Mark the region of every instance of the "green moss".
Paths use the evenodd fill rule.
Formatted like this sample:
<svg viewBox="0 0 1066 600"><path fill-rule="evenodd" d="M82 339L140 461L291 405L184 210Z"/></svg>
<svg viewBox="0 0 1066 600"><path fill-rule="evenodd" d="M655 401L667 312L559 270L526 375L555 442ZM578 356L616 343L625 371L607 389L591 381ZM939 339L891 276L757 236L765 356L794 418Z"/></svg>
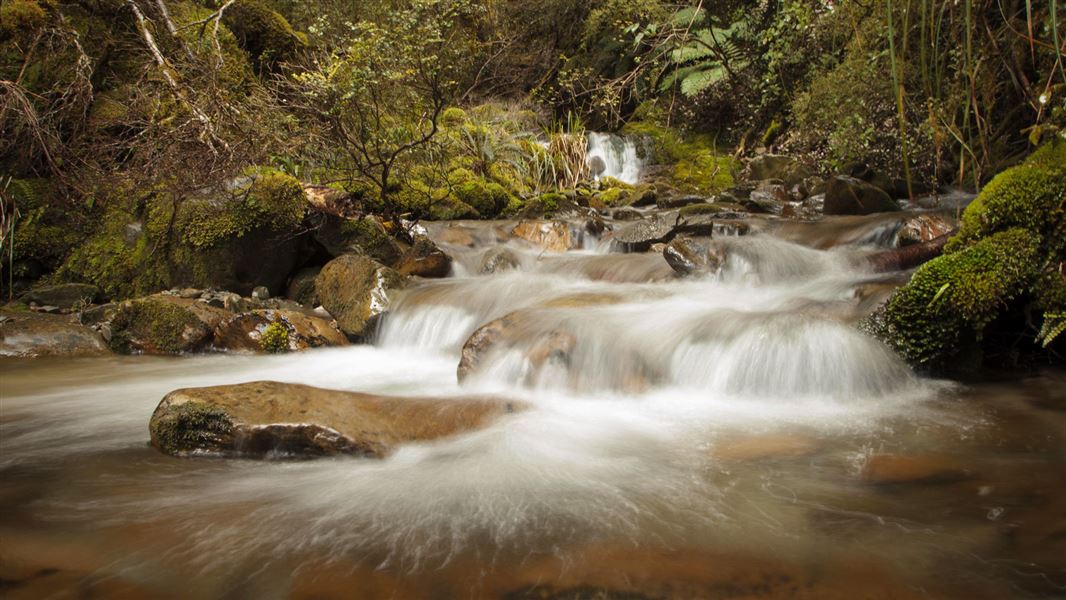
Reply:
<svg viewBox="0 0 1066 600"><path fill-rule="evenodd" d="M478 178L474 178L456 186L454 192L456 199L472 207L484 218L492 218L496 216L507 206L510 196L505 188L497 183Z"/></svg>
<svg viewBox="0 0 1066 600"><path fill-rule="evenodd" d="M306 42L295 32L289 22L279 13L271 9L260 0L238 0L224 12L223 22L236 37L241 46L246 50L260 68L270 68L278 62L289 59L298 51L306 46Z"/></svg>
<svg viewBox="0 0 1066 600"><path fill-rule="evenodd" d="M685 193L698 193L713 194L728 188L734 184L733 172L735 168L734 160L729 154L718 152L713 139L705 135L684 136L676 130L645 122L635 121L626 125L622 130L626 135L641 136L651 141L652 152L654 161L664 165L673 165L673 170L667 174L665 182L678 191Z"/></svg>
<svg viewBox="0 0 1066 600"><path fill-rule="evenodd" d="M696 204L685 206L680 209L679 213L682 217L709 214L715 214L727 211L727 209L719 205L705 203L703 204Z"/></svg>
<svg viewBox="0 0 1066 600"><path fill-rule="evenodd" d="M288 330L284 324L280 322L273 322L264 329L260 335L259 343L260 347L264 352L271 353L283 353L288 351L290 342Z"/></svg>
<svg viewBox="0 0 1066 600"><path fill-rule="evenodd" d="M1066 250L1066 158L1061 162L1056 161L1066 143L1046 146L1023 164L1002 172L990 182L964 212L959 234L949 242L946 251L950 252L963 248L988 235L1014 227L1023 227L1042 236L1052 246L1051 251L1061 254Z"/></svg>
<svg viewBox="0 0 1066 600"><path fill-rule="evenodd" d="M618 206L624 203L623 200L628 197L628 193L626 189L615 187L611 187L600 192L598 195L599 200L606 206Z"/></svg>
<svg viewBox="0 0 1066 600"><path fill-rule="evenodd" d="M289 175L273 170L266 170L257 174L250 184L229 195L216 198L194 198L180 203L176 220L182 241L195 247L203 248L231 238L238 238L258 228L266 227L276 232L282 232L292 229L302 221L306 202L302 185Z"/></svg>
<svg viewBox="0 0 1066 600"><path fill-rule="evenodd" d="M180 405L170 407L160 415L153 415L149 425L154 443L161 451L173 454L181 454L198 450L217 449L219 439L228 437L233 433L234 425L228 414L223 409L200 402L187 402Z"/></svg>
<svg viewBox="0 0 1066 600"><path fill-rule="evenodd" d="M630 190L635 189L633 185L624 182L613 177L603 177L599 179L599 184L602 189L615 188L623 190Z"/></svg>
<svg viewBox="0 0 1066 600"><path fill-rule="evenodd" d="M48 2L43 3L33 0L6 0L0 7L0 42L15 39L21 41L31 41L38 31L45 26L48 20L46 9Z"/></svg>
<svg viewBox="0 0 1066 600"><path fill-rule="evenodd" d="M156 297L150 297L145 299L131 302L123 307L111 324L112 334L110 345L115 352L129 353L132 349L131 340L143 340L158 352L179 354L184 348L184 335L187 328L201 325L200 321L187 309Z"/></svg>
<svg viewBox="0 0 1066 600"><path fill-rule="evenodd" d="M453 128L464 124L467 119L467 115L465 111L458 107L450 107L443 111L440 118L441 124L445 127Z"/></svg>
<svg viewBox="0 0 1066 600"><path fill-rule="evenodd" d="M985 328L1004 308L1010 301L1022 294L1039 275L1040 242L1038 237L1023 228L1012 228L980 240L962 250L936 258L919 268L909 283L898 291L887 305L883 320L874 330L912 364L923 366L939 366L952 356L968 337L980 339Z"/></svg>

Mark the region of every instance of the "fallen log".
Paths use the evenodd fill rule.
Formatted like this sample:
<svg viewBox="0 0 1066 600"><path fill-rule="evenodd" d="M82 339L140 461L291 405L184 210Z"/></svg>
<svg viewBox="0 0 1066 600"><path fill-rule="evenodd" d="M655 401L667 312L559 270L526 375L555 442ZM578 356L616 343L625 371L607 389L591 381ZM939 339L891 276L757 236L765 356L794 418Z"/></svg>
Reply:
<svg viewBox="0 0 1066 600"><path fill-rule="evenodd" d="M875 272L885 272L909 269L919 266L942 254L945 244L956 231L952 231L926 242L907 246L900 248L879 252L866 257L867 262Z"/></svg>

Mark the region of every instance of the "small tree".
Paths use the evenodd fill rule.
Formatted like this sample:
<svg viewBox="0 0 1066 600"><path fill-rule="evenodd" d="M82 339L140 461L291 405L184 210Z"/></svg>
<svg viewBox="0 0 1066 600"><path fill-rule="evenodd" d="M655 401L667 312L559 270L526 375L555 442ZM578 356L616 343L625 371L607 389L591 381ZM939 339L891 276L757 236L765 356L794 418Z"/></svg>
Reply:
<svg viewBox="0 0 1066 600"><path fill-rule="evenodd" d="M397 166L408 156L428 149L439 130L438 123L442 111L457 95L462 77L474 55L474 36L464 26L476 10L469 0L409 0L376 22L362 21L351 25L351 40L340 49L317 59L312 68L295 76L296 92L294 102L306 118L319 124L321 142L341 149L341 157L333 167L351 183L362 182L370 184L379 194L386 212L395 217L396 207L389 197L397 190Z"/></svg>

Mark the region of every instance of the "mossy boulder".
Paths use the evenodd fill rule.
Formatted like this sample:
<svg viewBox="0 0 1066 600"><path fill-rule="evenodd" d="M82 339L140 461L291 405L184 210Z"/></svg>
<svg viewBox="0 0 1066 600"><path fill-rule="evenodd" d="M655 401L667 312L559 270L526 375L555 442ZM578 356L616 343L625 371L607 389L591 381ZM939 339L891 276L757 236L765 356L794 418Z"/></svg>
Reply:
<svg viewBox="0 0 1066 600"><path fill-rule="evenodd" d="M114 351L122 353L167 354L181 354L202 350L211 343L214 330L227 315L226 311L210 307L205 303L162 294L127 302L121 305L109 324L110 336L109 344Z"/></svg>
<svg viewBox="0 0 1066 600"><path fill-rule="evenodd" d="M275 294L281 293L289 275L296 267L306 242L302 226L305 209L305 199L302 187L294 178L276 171L262 170L230 182L226 189L182 197L160 192L111 209L104 216L96 233L69 255L56 274L58 281L89 282L102 288L107 296L117 299L147 294L163 289L192 287L225 289L246 295L259 286L266 286Z"/></svg>
<svg viewBox="0 0 1066 600"><path fill-rule="evenodd" d="M20 284L35 280L55 270L78 244L83 242L85 230L88 226L87 220L77 207L68 206L54 184L46 179L12 179L7 184L6 192L21 216L16 220L10 255L4 257L4 285L8 284L8 276L12 276L17 288Z"/></svg>
<svg viewBox="0 0 1066 600"><path fill-rule="evenodd" d="M680 132L651 122L638 120L629 122L621 132L628 136L642 137L649 141L650 151L644 156L645 160L662 166L657 172L655 180L679 192L689 194L713 194L730 187L734 182L733 172L737 167L731 155L718 150L712 137L705 135L684 135Z"/></svg>
<svg viewBox="0 0 1066 600"><path fill-rule="evenodd" d="M336 258L323 267L316 279L316 294L323 306L336 320L340 329L351 337L358 339L368 339L373 333L378 317L388 310L397 292L405 286L408 278L366 256L350 254Z"/></svg>
<svg viewBox="0 0 1066 600"><path fill-rule="evenodd" d="M245 49L261 69L270 69L277 63L291 58L297 52L307 46L306 40L295 31L285 17L260 0L237 0L224 13L223 22L236 37L241 47Z"/></svg>
<svg viewBox="0 0 1066 600"><path fill-rule="evenodd" d="M502 185L479 178L474 178L457 185L454 190L455 197L460 201L474 208L482 218L494 218L507 206L511 196Z"/></svg>
<svg viewBox="0 0 1066 600"><path fill-rule="evenodd" d="M927 369L953 371L976 368L988 350L1003 352L1003 348L992 348L990 338L1010 339L1012 344L1027 343L1029 351L1052 343L1056 329L1061 329L1066 311L1066 254L1064 250L1066 187L1066 162L1053 160L1066 144L1061 141L1034 154L1030 160L997 176L965 211L961 232L946 245L944 255L923 265L866 326L913 364ZM1044 323L1040 336L1034 336L1031 325L1033 316ZM1005 328L1007 335L997 335ZM1009 347L1007 353L1018 354Z"/></svg>

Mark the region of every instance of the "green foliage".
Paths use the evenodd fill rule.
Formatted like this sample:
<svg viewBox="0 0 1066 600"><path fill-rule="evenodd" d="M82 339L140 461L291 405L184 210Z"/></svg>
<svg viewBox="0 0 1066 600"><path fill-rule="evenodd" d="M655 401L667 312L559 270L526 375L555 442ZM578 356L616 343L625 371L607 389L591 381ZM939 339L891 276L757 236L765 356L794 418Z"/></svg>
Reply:
<svg viewBox="0 0 1066 600"><path fill-rule="evenodd" d="M122 307L111 323L112 335L109 344L114 352L127 353L131 351L130 343L131 339L147 340L150 345L159 351L170 353L180 353L184 347L183 338L187 328L196 327L201 323L189 310L160 298L150 297L145 299L134 301Z"/></svg>
<svg viewBox="0 0 1066 600"><path fill-rule="evenodd" d="M288 351L290 347L289 333L285 324L279 321L271 322L260 334L259 344L262 351L269 353L283 353Z"/></svg>
<svg viewBox="0 0 1066 600"><path fill-rule="evenodd" d="M449 107L442 112L441 119L441 124L446 127L453 128L464 124L467 119L467 114L462 108L456 107Z"/></svg>

